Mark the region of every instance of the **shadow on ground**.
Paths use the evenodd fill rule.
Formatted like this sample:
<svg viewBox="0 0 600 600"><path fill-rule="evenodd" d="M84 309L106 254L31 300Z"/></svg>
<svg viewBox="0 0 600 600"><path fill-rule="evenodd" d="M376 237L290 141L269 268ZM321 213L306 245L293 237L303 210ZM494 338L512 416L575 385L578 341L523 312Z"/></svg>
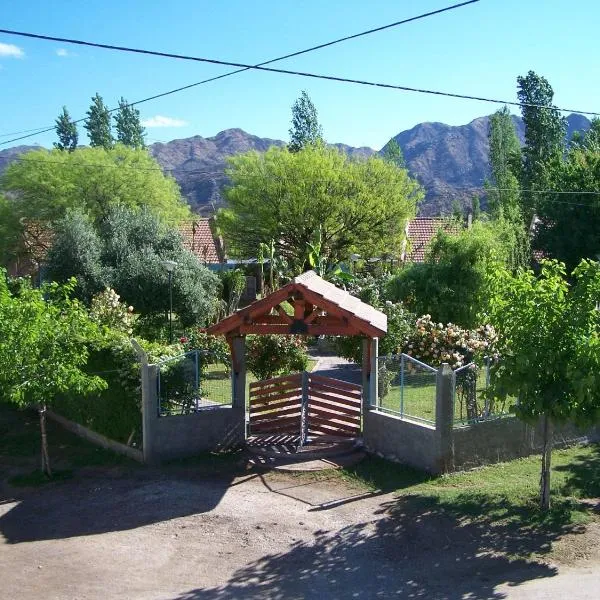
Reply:
<svg viewBox="0 0 600 600"><path fill-rule="evenodd" d="M172 600L217 600L266 598L278 600L298 598L416 598L457 600L465 598L487 600L505 598L496 588L502 584L515 586L527 581L557 575L555 568L529 558L532 554L543 555L551 549L552 542L574 528L565 524L566 516L559 512L545 522L522 524L522 515L501 501L492 503L486 496L455 500L448 505L433 497L406 497L383 505L373 520L335 530L315 532L312 542L296 542L284 553L270 554L236 571L226 585L207 589L196 589L172 598Z"/></svg>
<svg viewBox="0 0 600 600"><path fill-rule="evenodd" d="M563 472L565 476L565 483L563 489L563 495L568 496L573 496L581 498L600 499L600 445L597 444L592 446L592 453L582 453L577 456L567 465L561 465L554 467L555 471Z"/></svg>

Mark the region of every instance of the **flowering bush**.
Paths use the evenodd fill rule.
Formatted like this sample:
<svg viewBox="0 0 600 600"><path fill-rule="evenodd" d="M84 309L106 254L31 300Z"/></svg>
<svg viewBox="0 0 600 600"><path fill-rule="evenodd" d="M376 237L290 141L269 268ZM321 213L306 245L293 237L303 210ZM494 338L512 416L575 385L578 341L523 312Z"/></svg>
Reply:
<svg viewBox="0 0 600 600"><path fill-rule="evenodd" d="M306 352L306 344L304 339L296 336L274 335L264 335L262 336L248 336L246 359L248 369L260 380L271 378L283 373L292 373L306 370L308 359Z"/></svg>
<svg viewBox="0 0 600 600"><path fill-rule="evenodd" d="M120 301L120 296L111 288L106 288L105 290L95 295L92 300L90 310L90 316L93 321L100 325L127 334L131 336L134 317L133 312L133 308Z"/></svg>
<svg viewBox="0 0 600 600"><path fill-rule="evenodd" d="M432 366L437 366L445 362L449 364L453 370L471 362L480 362L484 356L489 356L496 362L498 358L496 347L498 337L492 325L485 325L473 330L464 329L451 323L445 325L433 322L430 315L425 315L417 319L415 328L410 336L404 342L404 352L413 357Z"/></svg>

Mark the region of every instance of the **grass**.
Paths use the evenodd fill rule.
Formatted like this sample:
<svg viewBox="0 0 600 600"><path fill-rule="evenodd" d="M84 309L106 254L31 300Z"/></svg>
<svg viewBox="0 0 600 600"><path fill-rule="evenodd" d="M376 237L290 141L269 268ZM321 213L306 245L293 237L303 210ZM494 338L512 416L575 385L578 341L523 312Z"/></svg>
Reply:
<svg viewBox="0 0 600 600"><path fill-rule="evenodd" d="M29 409L20 411L9 405L0 403L0 480L6 478L12 486L38 486L50 481L39 471L40 459L40 439L39 420L37 412ZM132 466L136 463L120 455L96 446L69 432L48 418L47 427L50 460L55 476L52 481L68 478L79 468L93 466L97 467ZM8 472L13 475L8 478ZM20 472L14 473L15 469Z"/></svg>
<svg viewBox="0 0 600 600"><path fill-rule="evenodd" d="M342 477L373 490L393 492L400 497L418 498L470 519L484 518L495 523L543 522L550 524L583 523L597 518L585 503L579 502L583 498L600 498L600 445L592 444L553 451L552 493L553 507L549 513L542 514L536 505L539 489L540 459L538 455L467 471L439 476L432 476L405 466L395 464L375 457L366 459L355 466L340 473Z"/></svg>

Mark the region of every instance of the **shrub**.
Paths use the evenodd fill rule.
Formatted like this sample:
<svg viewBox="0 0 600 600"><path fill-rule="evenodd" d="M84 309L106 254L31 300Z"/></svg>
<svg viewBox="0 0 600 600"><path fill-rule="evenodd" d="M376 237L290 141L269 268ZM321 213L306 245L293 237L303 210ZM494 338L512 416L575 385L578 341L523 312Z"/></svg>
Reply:
<svg viewBox="0 0 600 600"><path fill-rule="evenodd" d="M183 346L185 351L198 350L202 353L201 364L203 370L208 364L222 364L226 366L226 370L229 371L231 361L230 356L230 349L223 336L215 336L207 334L198 329L194 329L186 336L179 339Z"/></svg>
<svg viewBox="0 0 600 600"><path fill-rule="evenodd" d="M102 292L96 294L92 299L90 310L90 318L99 325L130 335L132 331L134 317L133 312L133 308L120 301L120 296L111 288L107 288Z"/></svg>
<svg viewBox="0 0 600 600"><path fill-rule="evenodd" d="M306 353L306 344L304 339L295 336L275 335L264 335L262 336L248 336L247 341L246 363L249 370L260 380L271 378L283 373L292 373L306 370L308 362L308 357Z"/></svg>

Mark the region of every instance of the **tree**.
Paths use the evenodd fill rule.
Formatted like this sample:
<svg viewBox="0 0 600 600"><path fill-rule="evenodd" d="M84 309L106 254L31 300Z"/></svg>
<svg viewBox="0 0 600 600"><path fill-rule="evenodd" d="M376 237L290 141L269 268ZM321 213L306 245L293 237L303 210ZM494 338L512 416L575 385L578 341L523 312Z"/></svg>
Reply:
<svg viewBox="0 0 600 600"><path fill-rule="evenodd" d="M555 424L571 421L580 424L597 423L600 419L600 311L596 310L600 294L600 263L583 260L571 275L573 283L569 284L564 264L556 261L543 261L541 275L537 278L532 271L520 270L515 276L505 269L498 269L490 279L492 298L489 316L499 335L499 351L502 358L492 381L495 395L519 397L515 410L518 417L534 425L541 419L543 431L543 449L540 488L540 504L543 510L550 507L550 472L553 428Z"/></svg>
<svg viewBox="0 0 600 600"><path fill-rule="evenodd" d="M168 275L164 265L164 260L174 260L178 264L173 281L173 308L183 326L207 323L217 310L217 294L220 288L218 277L209 271L196 256L184 248L181 236L177 230L166 226L146 210L134 211L121 207L115 207L95 227L83 214L71 213L56 223L56 239L48 258L48 273L59 281L65 281L73 276L77 277L79 295L89 302L93 294L107 287L112 287L128 305L133 305L137 313L144 316L163 314L169 307L169 294Z"/></svg>
<svg viewBox="0 0 600 600"><path fill-rule="evenodd" d="M77 125L71 118L67 110L66 106L63 106L63 111L56 120L56 125L55 129L59 141L54 143L54 147L59 150L67 150L70 152L74 151L77 147L78 141Z"/></svg>
<svg viewBox="0 0 600 600"><path fill-rule="evenodd" d="M430 314L434 320L445 323L452 322L466 328L473 328L481 322L479 316L488 301L487 288L487 278L497 264L510 264L510 233L495 223L487 223L479 221L474 223L471 229L464 230L459 235L452 235L440 230L432 242L424 263L415 263L402 270L398 275L389 282L386 294L391 301L404 302L408 309L419 315Z"/></svg>
<svg viewBox="0 0 600 600"><path fill-rule="evenodd" d="M90 220L82 213L78 211L69 211L65 217L54 224L53 229L53 241L46 258L47 274L48 278L61 282L67 282L71 277L75 277L77 281L76 292L79 297L89 303L94 295L106 288L109 284L108 275L103 267L101 260L102 247L101 242Z"/></svg>
<svg viewBox="0 0 600 600"><path fill-rule="evenodd" d="M553 107L553 90L548 81L530 70L526 76L517 78L518 88L517 94L525 127L525 145L522 151L521 187L526 190L533 189L544 189L547 182L546 168L551 162L561 159L565 146L566 125L558 110ZM524 192L522 196L523 213L527 222L531 219L537 207L537 194Z"/></svg>
<svg viewBox="0 0 600 600"><path fill-rule="evenodd" d="M478 195L474 195L471 200L471 213L473 222L479 220L481 217L481 212L480 199Z"/></svg>
<svg viewBox="0 0 600 600"><path fill-rule="evenodd" d="M491 176L490 181L486 183L489 212L494 219L503 216L511 218L520 214L520 202L518 174L520 169L521 149L519 141L517 137L513 118L506 106L490 116L488 139L489 139ZM521 216L520 223L524 222Z"/></svg>
<svg viewBox="0 0 600 600"><path fill-rule="evenodd" d="M405 161L400 145L393 137L384 147L381 152L382 157L396 166L403 169L407 167Z"/></svg>
<svg viewBox="0 0 600 600"><path fill-rule="evenodd" d="M292 126L289 131L290 137L290 142L287 148L292 152L297 152L306 146L318 144L323 142L322 128L318 121L317 111L306 91L302 91L300 98L297 99L292 107Z"/></svg>
<svg viewBox="0 0 600 600"><path fill-rule="evenodd" d="M347 259L355 252L367 257L388 251L400 254L406 219L414 216L416 204L424 196L420 186L403 170L378 157L355 162L336 149L310 145L295 153L274 147L263 154L252 152L231 157L227 173L232 184L225 192L230 208L219 211L217 221L232 255L244 258L255 256L260 244L273 240L278 255L284 258L296 273L308 267L309 247L321 229L320 257L330 266Z"/></svg>
<svg viewBox="0 0 600 600"><path fill-rule="evenodd" d="M140 120L140 115L139 111L131 105L122 97L119 102L119 109L114 118L116 123L117 141L127 146L134 148L145 148L145 139L144 141L145 132Z"/></svg>
<svg viewBox="0 0 600 600"><path fill-rule="evenodd" d="M85 374L82 369L86 364L88 355L86 343L98 337L99 333L97 326L91 321L83 307L71 297L74 280L62 286L55 284L44 285L41 289L34 289L25 283L21 284L17 293L10 292L4 272L0 276L0 386L4 399L23 407L33 403L38 407L41 435L42 470L48 477L52 475L48 450L46 431L46 411L58 394L69 392L80 394L105 389L106 383L98 377Z"/></svg>
<svg viewBox="0 0 600 600"><path fill-rule="evenodd" d="M87 113L87 118L84 123L84 127L87 131L90 142L90 146L103 148L107 150L111 148L114 142L111 130L111 120L109 108L104 104L102 97L97 93L92 99L92 103Z"/></svg>
<svg viewBox="0 0 600 600"><path fill-rule="evenodd" d="M34 221L48 224L63 217L69 209L78 209L94 219L103 219L116 204L132 208L144 207L154 214L172 221L190 216L189 208L182 199L175 179L164 175L156 160L146 150L129 148L118 144L107 151L101 148L79 148L72 152L38 150L27 153L8 167L0 179L0 188L11 193L8 201L14 214L23 221Z"/></svg>
<svg viewBox="0 0 600 600"><path fill-rule="evenodd" d="M539 199L537 212L539 222L535 230L534 244L547 255L564 262L570 272L584 258L596 259L600 253L600 148L586 135L582 145L571 147L565 160L556 163L549 176L550 188L564 192L559 195L552 194L544 195Z"/></svg>

